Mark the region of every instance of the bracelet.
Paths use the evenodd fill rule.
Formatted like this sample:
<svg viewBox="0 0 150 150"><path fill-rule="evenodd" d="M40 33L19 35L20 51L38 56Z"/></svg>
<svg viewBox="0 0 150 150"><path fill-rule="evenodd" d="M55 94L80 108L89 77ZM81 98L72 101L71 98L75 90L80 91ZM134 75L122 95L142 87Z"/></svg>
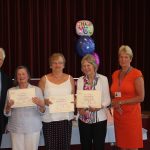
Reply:
<svg viewBox="0 0 150 150"><path fill-rule="evenodd" d="M44 107L40 107L40 111L43 112L45 112L46 109L45 106Z"/></svg>
<svg viewBox="0 0 150 150"><path fill-rule="evenodd" d="M119 101L119 105L122 105L123 104L122 101Z"/></svg>

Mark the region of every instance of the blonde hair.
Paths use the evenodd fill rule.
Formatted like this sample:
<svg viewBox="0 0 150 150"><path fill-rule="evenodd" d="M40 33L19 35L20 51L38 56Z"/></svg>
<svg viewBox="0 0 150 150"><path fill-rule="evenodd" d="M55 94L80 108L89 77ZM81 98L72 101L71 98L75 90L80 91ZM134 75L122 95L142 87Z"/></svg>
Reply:
<svg viewBox="0 0 150 150"><path fill-rule="evenodd" d="M6 56L5 51L3 48L0 48L0 52L2 53L3 59L4 60Z"/></svg>
<svg viewBox="0 0 150 150"><path fill-rule="evenodd" d="M122 51L123 52L127 54L127 56L128 54L131 60L133 57L133 53L131 48L127 45L123 45L119 48L118 55L119 57Z"/></svg>
<svg viewBox="0 0 150 150"><path fill-rule="evenodd" d="M63 54L61 53L53 53L49 58L49 64L51 67L53 60L59 59L57 58L62 57L64 65L65 65L66 61L66 60Z"/></svg>
<svg viewBox="0 0 150 150"><path fill-rule="evenodd" d="M86 54L82 59L81 61L81 65L83 65L84 61L86 61L91 64L93 65L95 72L98 70L98 64L97 64L95 59L94 56L90 54Z"/></svg>

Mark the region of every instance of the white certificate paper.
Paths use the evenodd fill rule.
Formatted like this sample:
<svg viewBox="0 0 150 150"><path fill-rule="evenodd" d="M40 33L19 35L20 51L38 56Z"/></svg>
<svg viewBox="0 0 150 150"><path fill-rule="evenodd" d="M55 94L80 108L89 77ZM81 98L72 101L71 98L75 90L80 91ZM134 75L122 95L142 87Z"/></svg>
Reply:
<svg viewBox="0 0 150 150"><path fill-rule="evenodd" d="M53 113L68 112L74 112L74 95L67 95L63 96L53 96L49 97L49 100L53 103L49 105L49 113Z"/></svg>
<svg viewBox="0 0 150 150"><path fill-rule="evenodd" d="M14 105L12 105L12 108L21 107L35 106L36 105L32 102L32 98L35 97L35 88L29 88L25 89L15 89L9 90L9 95L10 99L14 101Z"/></svg>
<svg viewBox="0 0 150 150"><path fill-rule="evenodd" d="M95 90L77 90L77 108L87 108L91 107L96 108L101 108L101 91Z"/></svg>

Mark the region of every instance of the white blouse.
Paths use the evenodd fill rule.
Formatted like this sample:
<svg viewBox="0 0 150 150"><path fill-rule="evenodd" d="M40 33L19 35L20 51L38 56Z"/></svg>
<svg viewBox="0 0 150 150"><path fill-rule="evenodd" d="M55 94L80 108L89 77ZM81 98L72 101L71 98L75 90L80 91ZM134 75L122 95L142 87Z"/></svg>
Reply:
<svg viewBox="0 0 150 150"><path fill-rule="evenodd" d="M102 121L107 119L106 108L106 107L110 105L111 100L110 97L109 86L107 77L103 75L99 74L97 74L98 80L96 87L95 85L95 90L100 90L102 92L101 99L101 103L103 107L103 108L98 111L97 112L97 119L96 117L97 122ZM77 90L83 90L84 83L84 79L82 78L85 76L81 76L77 81Z"/></svg>

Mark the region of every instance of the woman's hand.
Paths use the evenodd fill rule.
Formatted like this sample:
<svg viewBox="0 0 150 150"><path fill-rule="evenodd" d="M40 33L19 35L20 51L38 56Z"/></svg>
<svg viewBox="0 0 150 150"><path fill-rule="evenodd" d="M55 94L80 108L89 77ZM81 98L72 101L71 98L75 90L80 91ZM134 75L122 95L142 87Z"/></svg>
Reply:
<svg viewBox="0 0 150 150"><path fill-rule="evenodd" d="M43 101L36 97L33 97L32 100L32 102L39 106L40 107L44 107L45 105L44 101Z"/></svg>
<svg viewBox="0 0 150 150"><path fill-rule="evenodd" d="M120 107L120 101L112 101L111 104L112 107L116 108Z"/></svg>
<svg viewBox="0 0 150 150"><path fill-rule="evenodd" d="M121 114L123 113L123 111L121 107L122 102L120 101L112 101L111 106L115 109Z"/></svg>
<svg viewBox="0 0 150 150"><path fill-rule="evenodd" d="M36 97L33 97L32 99L33 103L34 103L38 106L40 107L40 111L43 112L45 112L45 108L46 110L45 105L44 101L43 101Z"/></svg>
<svg viewBox="0 0 150 150"><path fill-rule="evenodd" d="M45 105L49 106L49 105L53 103L48 99L44 99Z"/></svg>
<svg viewBox="0 0 150 150"><path fill-rule="evenodd" d="M87 114L87 110L84 108L79 108L78 111L80 115L86 115Z"/></svg>
<svg viewBox="0 0 150 150"><path fill-rule="evenodd" d="M8 100L6 106L6 113L9 113L11 109L12 105L14 105L14 101L12 100Z"/></svg>

